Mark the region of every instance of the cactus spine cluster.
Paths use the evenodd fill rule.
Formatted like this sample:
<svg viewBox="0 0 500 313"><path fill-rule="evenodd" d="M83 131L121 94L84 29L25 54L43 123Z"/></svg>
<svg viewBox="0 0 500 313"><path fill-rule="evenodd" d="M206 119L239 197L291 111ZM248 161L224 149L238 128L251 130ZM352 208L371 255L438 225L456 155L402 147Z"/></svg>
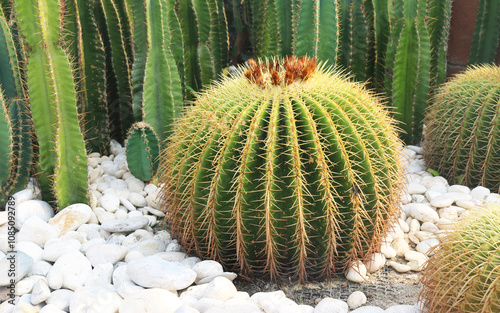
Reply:
<svg viewBox="0 0 500 313"><path fill-rule="evenodd" d="M440 87L433 99L426 116L425 122L426 126L423 144L424 148L424 157L428 166L437 171L451 182L471 186L481 185L494 190L500 190L500 170L498 166L500 159L500 136L498 132L500 101L500 66L485 65L478 67L471 67L465 72L457 75L451 80Z"/></svg>
<svg viewBox="0 0 500 313"><path fill-rule="evenodd" d="M389 222L399 212L398 203L402 173L399 141L389 118L375 96L364 89L361 84L349 82L331 70L317 69L313 59L291 57L258 63L252 61L237 74L206 90L176 123L170 143L160 156L158 182L163 184L163 204L174 233L189 251L204 258L219 260L226 267L247 276L266 275L275 280L282 276L292 276L304 281L311 279L325 279L343 270L353 262L378 249Z"/></svg>
<svg viewBox="0 0 500 313"><path fill-rule="evenodd" d="M37 174L45 199L53 199L53 194L59 206L64 207L70 204L86 201L87 185L87 157L82 133L79 125L75 87L71 65L67 55L60 46L60 12L59 3L51 0L15 0L15 10L24 41L28 57L26 69L26 80L29 90L30 104L35 130L39 145L40 167Z"/></svg>
<svg viewBox="0 0 500 313"><path fill-rule="evenodd" d="M500 312L500 207L496 204L489 204L486 208L482 208L460 222L456 227L435 250L435 254L429 259L421 280L423 287L420 297L424 307L429 312L437 313L446 312L477 313L475 312L489 313Z"/></svg>
<svg viewBox="0 0 500 313"><path fill-rule="evenodd" d="M157 135L154 130L149 124L142 122L136 123L130 128L125 145L129 168L132 174L137 178L144 181L151 181L157 170L158 166L158 159L160 142Z"/></svg>

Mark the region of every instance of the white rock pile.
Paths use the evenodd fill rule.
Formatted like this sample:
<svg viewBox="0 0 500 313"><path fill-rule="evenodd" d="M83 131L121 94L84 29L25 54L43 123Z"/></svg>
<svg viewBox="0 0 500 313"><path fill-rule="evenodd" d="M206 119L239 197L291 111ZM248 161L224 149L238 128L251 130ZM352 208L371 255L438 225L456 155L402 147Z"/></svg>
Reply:
<svg viewBox="0 0 500 313"><path fill-rule="evenodd" d="M384 309L367 305L366 295L359 291L353 292L346 301L329 298L322 299L315 307L295 303L281 291L256 293L252 295L237 290L232 281L237 277L235 273L225 272L219 262L189 256L171 235L164 230L154 232L152 228L164 215L158 208L158 188L152 184L147 184L135 178L128 170L124 149L117 142L111 141L111 156L101 156L96 153L89 155L90 205L76 203L62 209L55 215L50 205L40 199L40 192L32 186L15 194L15 226L18 231L14 253L8 246L8 213L0 211L0 313L24 312L59 313L63 312L136 313L147 312L198 313L253 312L354 313L416 313L421 311L418 305L397 305ZM458 220L485 201L500 201L500 196L483 187L470 188L457 185L450 186L444 178L434 176L426 171L420 146L409 146L403 149L407 155L409 181L408 192L403 198L401 216L383 242L380 253L375 253L368 262L355 264L346 273L346 278L355 282L363 282L386 264L398 272L421 271L431 250ZM15 259L15 277L10 277L11 259ZM12 292L11 279L15 279L15 298Z"/></svg>

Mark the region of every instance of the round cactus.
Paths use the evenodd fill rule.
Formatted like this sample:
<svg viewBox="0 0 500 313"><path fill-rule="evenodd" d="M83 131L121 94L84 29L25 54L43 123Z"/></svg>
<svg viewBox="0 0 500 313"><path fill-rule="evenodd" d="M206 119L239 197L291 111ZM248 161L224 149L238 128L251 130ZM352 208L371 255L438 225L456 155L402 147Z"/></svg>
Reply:
<svg viewBox="0 0 500 313"><path fill-rule="evenodd" d="M125 145L129 171L137 178L144 181L151 181L156 172L158 167L159 144L159 140L157 135L153 128L148 124L144 122L137 122L129 129Z"/></svg>
<svg viewBox="0 0 500 313"><path fill-rule="evenodd" d="M472 67L463 73L459 74L439 88L428 110L424 123L426 125L423 145L424 149L424 156L427 166L437 171L451 182L472 187L480 185L493 189L498 190L500 186L500 127L500 66L484 65L477 67Z"/></svg>
<svg viewBox="0 0 500 313"><path fill-rule="evenodd" d="M252 60L236 74L206 90L176 123L169 145L160 155L159 183L164 183L162 190L163 207L171 223L172 231L189 251L201 257L218 260L227 268L247 277L263 275L275 280L283 276L296 277L302 281L328 278L378 249L390 221L399 211L399 197L402 186L401 143L394 130L393 123L376 98L360 84L351 82L329 69L317 68L313 59L291 57L258 63Z"/></svg>
<svg viewBox="0 0 500 313"><path fill-rule="evenodd" d="M420 298L428 312L438 313L445 312L478 313L476 312L489 313L500 312L500 205L490 205L459 223L454 231L448 235L438 247L434 255L429 259L421 281L423 286Z"/></svg>

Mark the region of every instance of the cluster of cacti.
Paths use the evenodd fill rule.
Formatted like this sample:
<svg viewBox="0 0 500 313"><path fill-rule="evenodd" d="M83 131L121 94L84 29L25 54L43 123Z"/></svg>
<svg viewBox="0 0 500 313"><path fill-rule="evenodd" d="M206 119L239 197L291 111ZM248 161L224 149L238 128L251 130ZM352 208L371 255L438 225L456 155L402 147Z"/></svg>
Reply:
<svg viewBox="0 0 500 313"><path fill-rule="evenodd" d="M302 281L310 279L325 279L343 270L353 262L378 249L390 221L399 212L398 201L401 188L402 170L399 140L390 119L376 97L360 84L348 81L330 69L316 68L316 62L307 58L290 57L285 59L273 59L259 64L252 61L237 74L206 90L176 123L169 145L160 155L158 182L165 184L162 190L163 206L175 234L188 251L201 257L218 260L229 269L239 272L244 276L267 275L276 281L282 274L297 277Z"/></svg>
<svg viewBox="0 0 500 313"><path fill-rule="evenodd" d="M142 122L138 122L133 125L128 132L127 139L125 145L129 169L132 174L137 178L144 181L151 181L157 170L158 166L158 159L160 142L157 135L152 127L146 123Z"/></svg>
<svg viewBox="0 0 500 313"><path fill-rule="evenodd" d="M471 67L465 72L457 75L439 88L433 98L425 119L426 126L423 143L424 151L424 156L427 166L437 171L451 182L471 186L481 185L494 190L500 190L500 170L498 166L500 159L500 134L498 130L500 103L500 67L491 65L485 65L478 67Z"/></svg>
<svg viewBox="0 0 500 313"><path fill-rule="evenodd" d="M498 50L500 37L500 2L496 0L479 0L479 4L471 50L468 63L471 64L478 64L494 62Z"/></svg>
<svg viewBox="0 0 500 313"><path fill-rule="evenodd" d="M292 55L313 57L326 63L335 64L339 48L339 5L337 0L331 1L321 1L317 0L307 1L255 0L245 2L250 21L251 36L256 57L267 57Z"/></svg>
<svg viewBox="0 0 500 313"><path fill-rule="evenodd" d="M63 207L73 203L86 202L87 188L87 156L83 136L80 128L77 109L75 83L69 58L60 45L61 31L60 7L58 1L46 0L15 0L15 12L19 27L23 36L23 44L27 55L26 76L26 81L29 91L29 99L32 118L39 147L39 166L37 176L42 188L42 193L47 200L52 199L57 201L57 205Z"/></svg>
<svg viewBox="0 0 500 313"><path fill-rule="evenodd" d="M347 70L359 81L368 81L377 92L385 92L389 106L393 108L394 117L400 122L399 127L403 130L401 136L407 144L420 142L423 114L431 90L445 79L445 62L451 5L451 0L416 0L398 1L376 0L294 1L270 0L254 0L245 3L247 16L251 16L249 24L252 36L254 52L257 57L265 57L273 55L306 55L331 64L335 64Z"/></svg>
<svg viewBox="0 0 500 313"><path fill-rule="evenodd" d="M427 312L439 313L450 312L473 313L479 312L486 313L500 313L500 208L497 204L490 204L478 210L460 222L452 232L447 235L443 242L434 250L434 254L428 261L421 280L423 288L420 294L420 300Z"/></svg>

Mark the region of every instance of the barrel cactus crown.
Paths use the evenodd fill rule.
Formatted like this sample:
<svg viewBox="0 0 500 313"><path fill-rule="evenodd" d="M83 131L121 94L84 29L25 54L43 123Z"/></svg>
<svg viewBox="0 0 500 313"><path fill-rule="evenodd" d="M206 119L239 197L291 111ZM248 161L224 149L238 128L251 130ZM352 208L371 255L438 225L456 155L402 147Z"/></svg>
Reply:
<svg viewBox="0 0 500 313"><path fill-rule="evenodd" d="M401 144L393 128L393 122L374 96L359 84L350 82L330 69L318 68L312 59L291 57L260 62L251 61L236 74L206 90L176 123L169 145L162 151L159 169L159 183L163 183L162 193L163 205L174 233L189 251L201 257L218 260L227 268L247 277L262 275L275 280L285 276L298 278L302 281L328 278L378 249L391 219L399 212L398 201L402 185Z"/></svg>
<svg viewBox="0 0 500 313"><path fill-rule="evenodd" d="M429 260L422 278L423 287L420 297L427 311L435 313L448 312L474 313L478 312L487 313L500 312L500 206L496 204L482 209L460 223L453 232L449 234Z"/></svg>
<svg viewBox="0 0 500 313"><path fill-rule="evenodd" d="M500 67L491 65L484 65L469 68L465 73L459 74L439 88L429 108L424 122L426 126L424 140L424 156L427 166L437 171L450 181L472 187L479 185L498 190L500 186L500 128Z"/></svg>

